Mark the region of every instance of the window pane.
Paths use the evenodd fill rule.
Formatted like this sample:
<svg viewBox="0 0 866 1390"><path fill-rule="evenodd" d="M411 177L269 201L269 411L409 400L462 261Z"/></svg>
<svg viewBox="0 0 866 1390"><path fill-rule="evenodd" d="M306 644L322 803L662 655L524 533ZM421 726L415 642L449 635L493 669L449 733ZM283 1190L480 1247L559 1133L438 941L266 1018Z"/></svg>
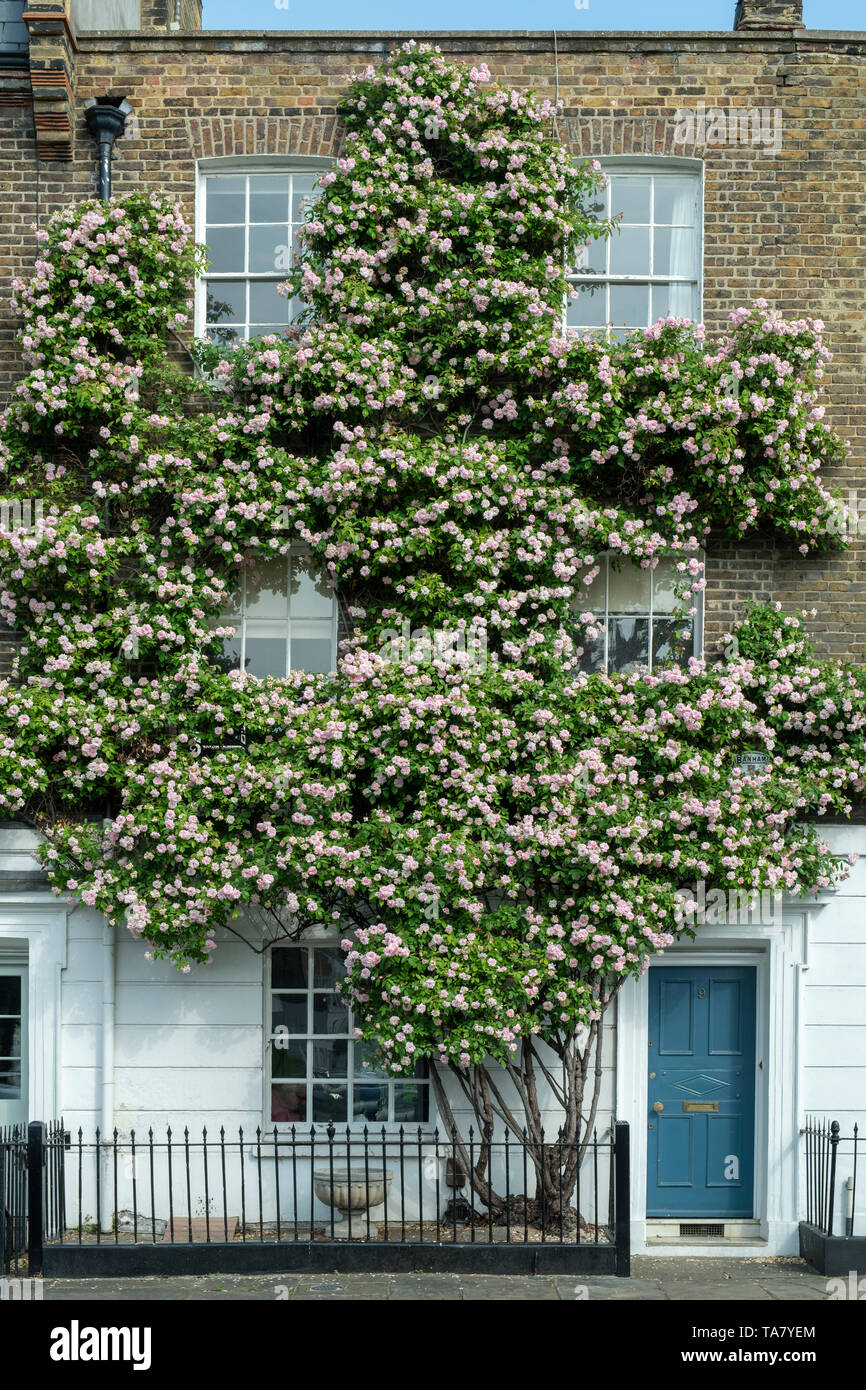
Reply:
<svg viewBox="0 0 866 1390"><path fill-rule="evenodd" d="M588 586L582 582L582 577L575 581L575 595L571 605L577 613L591 611L597 616L603 619L605 612L605 573L606 563L603 557L599 563L599 571L592 583Z"/></svg>
<svg viewBox="0 0 866 1390"><path fill-rule="evenodd" d="M676 663L683 664L692 653L692 636L687 620L668 617L653 620L653 666ZM685 639L680 635L687 626L690 630Z"/></svg>
<svg viewBox="0 0 866 1390"><path fill-rule="evenodd" d="M245 672L261 679L270 676L284 678L287 673L287 633L284 625L274 622L257 622L247 621L245 652Z"/></svg>
<svg viewBox="0 0 866 1390"><path fill-rule="evenodd" d="M289 238L288 225L284 223L273 223L260 226L251 226L249 230L249 272L256 273L287 271L289 267Z"/></svg>
<svg viewBox="0 0 866 1390"><path fill-rule="evenodd" d="M610 240L610 275L649 274L650 264L650 227L632 227L626 226L613 234Z"/></svg>
<svg viewBox="0 0 866 1390"><path fill-rule="evenodd" d="M334 591L325 578L312 574L310 567L310 562L300 556L293 556L291 562L291 576L292 584L291 611L293 619L302 618L331 617L334 605Z"/></svg>
<svg viewBox="0 0 866 1390"><path fill-rule="evenodd" d="M240 632L237 630L234 637L228 637L223 639L223 656L227 670L239 669L241 658L241 643Z"/></svg>
<svg viewBox="0 0 866 1390"><path fill-rule="evenodd" d="M682 600L678 600L675 591L675 586L678 580L682 582L684 578L676 569L676 561L672 559L661 559L653 573L653 611L663 614L668 614L676 612L684 605Z"/></svg>
<svg viewBox="0 0 866 1390"><path fill-rule="evenodd" d="M653 246L654 250L653 271L655 275L671 275L691 277L695 276L695 234L692 229L680 228L656 228L653 233Z"/></svg>
<svg viewBox="0 0 866 1390"><path fill-rule="evenodd" d="M369 1077L384 1077L388 1074L385 1065L385 1058L375 1043L363 1040L355 1043L354 1048L354 1068L356 1076Z"/></svg>
<svg viewBox="0 0 866 1390"><path fill-rule="evenodd" d="M285 222L288 217L289 187L289 175L251 175L249 181L250 198L249 213L250 223L270 223Z"/></svg>
<svg viewBox="0 0 866 1390"><path fill-rule="evenodd" d="M314 987L324 989L332 989L337 981L345 977L345 957L343 951L338 947L331 948L316 948L314 959Z"/></svg>
<svg viewBox="0 0 866 1390"><path fill-rule="evenodd" d="M648 648L649 630L649 622L647 618L620 617L610 619L609 646L609 670L614 671L629 671L637 665L647 665L649 657Z"/></svg>
<svg viewBox="0 0 866 1390"><path fill-rule="evenodd" d="M429 1090L427 1085L421 1085L399 1082L394 1084L394 1104L393 1121L398 1122L422 1122L428 1119Z"/></svg>
<svg viewBox="0 0 866 1390"><path fill-rule="evenodd" d="M7 1100L19 1099L21 1094L21 1063L16 1061L11 1062L5 1061L0 1063L0 1099Z"/></svg>
<svg viewBox="0 0 866 1390"><path fill-rule="evenodd" d="M239 619L242 612L243 579L239 573L226 580L226 590L221 615L221 619L226 621Z"/></svg>
<svg viewBox="0 0 866 1390"><path fill-rule="evenodd" d="M292 623L292 631L290 661L290 669L304 671L313 674L326 674L334 670L335 661L331 623L323 624Z"/></svg>
<svg viewBox="0 0 866 1390"><path fill-rule="evenodd" d="M298 1041L289 1041L285 1035L279 1035L272 1041L272 1072L274 1077L285 1078L305 1078L307 1073L307 1043Z"/></svg>
<svg viewBox="0 0 866 1390"><path fill-rule="evenodd" d="M21 1029L19 1021L10 1019L4 1020L0 1018L0 1058L19 1058L21 1054Z"/></svg>
<svg viewBox="0 0 866 1390"><path fill-rule="evenodd" d="M275 1084L272 1088L271 1111L271 1120L297 1123L307 1121L307 1101L306 1096L307 1088L305 1084L288 1085L282 1084Z"/></svg>
<svg viewBox="0 0 866 1390"><path fill-rule="evenodd" d="M599 190L584 193L579 200L579 207L585 215L590 216L599 221L607 217L609 193L609 184Z"/></svg>
<svg viewBox="0 0 866 1390"><path fill-rule="evenodd" d="M308 996L304 994L292 995L273 995L271 1016L272 1022L272 1032L279 1028L287 1030L289 1034L305 1034L307 1030L307 1002Z"/></svg>
<svg viewBox="0 0 866 1390"><path fill-rule="evenodd" d="M308 974L308 951L304 948L278 948L273 951L272 962L272 984L274 988L306 989Z"/></svg>
<svg viewBox="0 0 866 1390"><path fill-rule="evenodd" d="M598 639L591 643L584 644L585 649L579 660L578 669L588 673L603 671L605 663L605 638L603 633Z"/></svg>
<svg viewBox="0 0 866 1390"><path fill-rule="evenodd" d="M337 1042L311 1043L312 1057L312 1075L316 1077L329 1077L344 1078L348 1076L348 1041Z"/></svg>
<svg viewBox="0 0 866 1390"><path fill-rule="evenodd" d="M315 994L313 1006L313 1032L317 1034L347 1035L349 1030L349 1021L347 1005L337 994Z"/></svg>
<svg viewBox="0 0 866 1390"><path fill-rule="evenodd" d="M21 978L17 976L0 976L0 1015L21 1014Z"/></svg>
<svg viewBox="0 0 866 1390"><path fill-rule="evenodd" d="M610 321L615 326L644 327L649 325L649 285L613 284L610 288Z"/></svg>
<svg viewBox="0 0 866 1390"><path fill-rule="evenodd" d="M206 316L209 323L229 323L244 322L246 315L246 287L243 281L208 282L207 291Z"/></svg>
<svg viewBox="0 0 866 1390"><path fill-rule="evenodd" d="M607 268L607 249L610 238L600 237L592 240L578 251L575 265L575 269L604 274Z"/></svg>
<svg viewBox="0 0 866 1390"><path fill-rule="evenodd" d="M344 1085L332 1085L313 1085L313 1110L312 1119L314 1123L331 1121L345 1123L347 1119L348 1099L348 1087Z"/></svg>
<svg viewBox="0 0 866 1390"><path fill-rule="evenodd" d="M655 224L694 225L696 220L696 208L697 184L696 179L686 176L656 177L654 195L654 220Z"/></svg>
<svg viewBox="0 0 866 1390"><path fill-rule="evenodd" d="M259 619L285 619L288 615L288 567L285 559L270 560L257 560L247 576L246 597L247 612L250 618Z"/></svg>
<svg viewBox="0 0 866 1390"><path fill-rule="evenodd" d="M388 1085L359 1084L356 1082L353 1089L353 1119L360 1120L387 1122L388 1118Z"/></svg>
<svg viewBox="0 0 866 1390"><path fill-rule="evenodd" d="M208 178L206 192L206 223L243 223L245 218L245 176L231 176L233 177Z"/></svg>
<svg viewBox="0 0 866 1390"><path fill-rule="evenodd" d="M612 217L623 213L623 221L627 223L650 223L650 177L646 175L611 175L611 197Z"/></svg>
<svg viewBox="0 0 866 1390"><path fill-rule="evenodd" d="M314 186L318 175L301 175L295 174L293 178L291 215L293 223L303 222L306 210L310 203L318 194L318 189L314 194Z"/></svg>
<svg viewBox="0 0 866 1390"><path fill-rule="evenodd" d="M245 271L245 229L241 227L218 228L208 227L205 238L208 250L209 270L215 273L240 272Z"/></svg>
<svg viewBox="0 0 866 1390"><path fill-rule="evenodd" d="M685 283L667 285L654 285L652 289L652 321L671 315L682 318L695 319L697 315L695 286Z"/></svg>
<svg viewBox="0 0 866 1390"><path fill-rule="evenodd" d="M643 613L648 614L650 605L650 571L628 560L618 562L612 558L610 562L609 581L609 611L614 614L623 613Z"/></svg>
<svg viewBox="0 0 866 1390"><path fill-rule="evenodd" d="M249 290L249 317L251 325L257 325L257 332L264 332L264 325L276 324L280 327L270 330L278 332L287 325L289 316L289 301L279 294L277 282L251 282Z"/></svg>
<svg viewBox="0 0 866 1390"><path fill-rule="evenodd" d="M576 282L574 287L578 289L577 297L569 300L567 308L567 321L570 326L593 328L603 327L607 320L607 302L606 287L602 285L588 285L582 282Z"/></svg>
<svg viewBox="0 0 866 1390"><path fill-rule="evenodd" d="M246 338L246 330L243 325L234 326L230 325L222 326L211 323L205 323L205 335L214 345L225 345L229 346Z"/></svg>

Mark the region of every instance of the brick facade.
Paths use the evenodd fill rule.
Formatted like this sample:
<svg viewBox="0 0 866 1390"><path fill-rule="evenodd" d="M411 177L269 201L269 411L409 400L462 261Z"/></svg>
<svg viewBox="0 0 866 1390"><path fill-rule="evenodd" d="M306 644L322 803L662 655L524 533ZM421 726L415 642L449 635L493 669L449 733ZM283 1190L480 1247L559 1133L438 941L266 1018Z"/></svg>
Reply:
<svg viewBox="0 0 866 1390"><path fill-rule="evenodd" d="M558 135L578 156L688 156L705 161L704 318L710 332L722 330L732 309L762 295L788 315L823 318L834 359L827 381L828 419L850 441L851 459L827 477L846 492L854 489L866 508L866 411L863 400L866 252L862 208L866 169L866 34L819 33L796 28L799 5L768 0L741 0L738 29L727 34L507 33L419 35L461 61L487 62L495 79L563 100ZM68 161L38 160L31 97L21 72L0 72L0 185L5 207L0 232L0 399L7 397L18 372L8 300L11 275L28 273L33 255L32 223L70 200L93 196L96 160L83 117L84 101L110 92L124 94L134 107L133 137L117 141L113 191L118 195L149 185L176 196L193 216L196 160L223 156L334 155L341 139L335 109L351 75L409 36L392 34L227 33L169 29L175 5L144 0L148 31L108 35L80 33L72 53L73 125ZM706 613L708 650L753 595L820 610L812 630L826 654L862 659L866 642L866 536L842 555L804 559L793 550L765 543L711 548ZM678 144L675 112L711 108L780 111L781 146L776 154L761 145L712 143L705 130ZM195 4L181 6L185 21L194 22ZM65 59L64 38L57 37L55 60ZM766 28L751 27L763 13Z"/></svg>

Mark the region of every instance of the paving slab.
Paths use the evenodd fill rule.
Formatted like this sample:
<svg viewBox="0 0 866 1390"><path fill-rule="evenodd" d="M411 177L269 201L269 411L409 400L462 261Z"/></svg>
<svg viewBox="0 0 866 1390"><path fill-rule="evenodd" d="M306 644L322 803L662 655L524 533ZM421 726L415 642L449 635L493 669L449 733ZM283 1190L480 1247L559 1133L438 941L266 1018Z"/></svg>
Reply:
<svg viewBox="0 0 866 1390"><path fill-rule="evenodd" d="M43 1295L46 1301L279 1301L590 1301L802 1302L824 1300L829 1296L828 1281L796 1257L751 1260L699 1257L636 1256L632 1261L632 1277L563 1275L528 1276L455 1273L271 1273L267 1275L215 1275L45 1281Z"/></svg>
<svg viewBox="0 0 866 1390"><path fill-rule="evenodd" d="M691 1283L684 1281L678 1281L667 1286L664 1291L668 1301L703 1301L722 1302L726 1301L773 1302L771 1295L753 1283L736 1283L728 1285Z"/></svg>
<svg viewBox="0 0 866 1390"><path fill-rule="evenodd" d="M477 1282L467 1277L462 1277L461 1296L462 1301L559 1301L564 1297L551 1279L540 1277L513 1277L481 1276Z"/></svg>

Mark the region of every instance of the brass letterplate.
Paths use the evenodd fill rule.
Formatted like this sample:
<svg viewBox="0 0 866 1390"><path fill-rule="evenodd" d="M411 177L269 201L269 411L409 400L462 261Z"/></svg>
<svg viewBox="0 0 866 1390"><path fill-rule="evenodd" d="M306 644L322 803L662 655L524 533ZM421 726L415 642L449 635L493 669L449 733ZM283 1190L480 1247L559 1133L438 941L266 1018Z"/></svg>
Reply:
<svg viewBox="0 0 866 1390"><path fill-rule="evenodd" d="M683 1112L718 1113L719 1104L716 1100L712 1102L683 1102Z"/></svg>

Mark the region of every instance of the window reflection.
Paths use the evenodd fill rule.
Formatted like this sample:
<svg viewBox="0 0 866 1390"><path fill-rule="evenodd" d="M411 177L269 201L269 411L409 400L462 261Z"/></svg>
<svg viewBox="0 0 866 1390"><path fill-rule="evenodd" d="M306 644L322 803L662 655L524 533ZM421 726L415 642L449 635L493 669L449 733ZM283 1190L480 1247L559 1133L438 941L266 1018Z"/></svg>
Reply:
<svg viewBox="0 0 866 1390"><path fill-rule="evenodd" d="M429 1084L425 1062L419 1062L410 1077L390 1073L386 1054L373 1042L354 1039L354 1021L347 1001L335 989L344 975L343 952L337 945L274 947L271 965L270 1120L291 1123L423 1123L429 1119Z"/></svg>
<svg viewBox="0 0 866 1390"><path fill-rule="evenodd" d="M591 612L602 631L597 640L581 642L584 648L578 668L586 673L612 671L628 673L642 667L653 669L675 663L683 664L695 651L695 624L686 611L697 602L688 591L684 597L677 592L685 581L673 558L659 560L654 570L612 555L601 557L599 573L589 586L581 585L571 605L575 614Z"/></svg>

